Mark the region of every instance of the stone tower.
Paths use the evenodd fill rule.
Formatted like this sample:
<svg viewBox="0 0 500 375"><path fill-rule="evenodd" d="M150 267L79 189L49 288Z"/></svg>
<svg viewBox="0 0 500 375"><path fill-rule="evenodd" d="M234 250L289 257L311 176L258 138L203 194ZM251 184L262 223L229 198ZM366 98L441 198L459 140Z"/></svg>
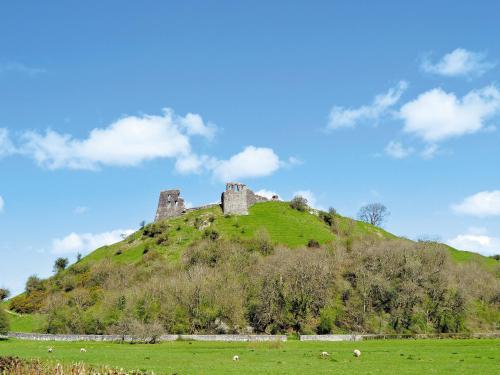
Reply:
<svg viewBox="0 0 500 375"><path fill-rule="evenodd" d="M184 199L180 198L180 190L167 190L160 193L158 206L156 214L155 221L163 220L164 219L178 216L185 212Z"/></svg>
<svg viewBox="0 0 500 375"><path fill-rule="evenodd" d="M254 194L254 192L248 188L245 184L231 182L226 184L226 190L222 194L221 201L223 212L224 214L243 215L248 215L248 208L254 204L258 202L267 201L267 199L258 195Z"/></svg>

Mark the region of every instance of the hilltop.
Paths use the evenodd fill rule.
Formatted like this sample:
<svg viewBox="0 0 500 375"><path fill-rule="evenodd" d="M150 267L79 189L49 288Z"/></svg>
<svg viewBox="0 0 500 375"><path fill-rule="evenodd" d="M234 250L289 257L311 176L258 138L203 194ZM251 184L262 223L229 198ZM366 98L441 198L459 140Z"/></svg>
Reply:
<svg viewBox="0 0 500 375"><path fill-rule="evenodd" d="M9 307L18 313L30 315L13 316L14 329L54 332L100 333L132 331L137 333L166 332L317 332L321 333L359 331L408 332L460 331L467 329L492 329L498 321L496 261L476 254L460 251L438 243L414 242L394 235L380 228L339 215L309 209L302 211L291 208L288 202L269 201L254 204L248 208L248 215L225 215L219 205L188 211L182 215L148 224L118 243L98 249L48 280L29 279L25 293L12 299ZM468 286L463 284L470 276L475 278ZM462 288L476 288L479 282L481 290L466 290ZM432 311L423 317L424 307ZM404 301L414 293L415 300ZM362 319L355 316L362 310Z"/></svg>

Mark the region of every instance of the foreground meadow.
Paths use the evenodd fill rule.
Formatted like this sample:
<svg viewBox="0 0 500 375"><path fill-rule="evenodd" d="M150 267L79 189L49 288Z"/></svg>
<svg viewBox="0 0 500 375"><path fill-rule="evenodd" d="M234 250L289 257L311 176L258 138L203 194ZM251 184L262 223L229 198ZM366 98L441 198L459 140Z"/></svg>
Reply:
<svg viewBox="0 0 500 375"><path fill-rule="evenodd" d="M137 369L163 374L323 374L331 373L356 374L500 374L500 340L489 339L461 340L445 340L402 340L368 341L355 343L347 342L305 342L291 341L284 343L226 343L177 341L153 345L86 342L53 342L6 340L0 341L0 356L17 356L23 358L34 358L67 364L83 361L88 364L98 366L106 365L126 369ZM351 351L356 348L362 351L361 358L354 358ZM326 359L320 359L321 351L329 351L330 357ZM237 354L241 359L237 362L231 359ZM53 353L48 353L48 347L53 347ZM79 352L82 347L86 349L86 353Z"/></svg>

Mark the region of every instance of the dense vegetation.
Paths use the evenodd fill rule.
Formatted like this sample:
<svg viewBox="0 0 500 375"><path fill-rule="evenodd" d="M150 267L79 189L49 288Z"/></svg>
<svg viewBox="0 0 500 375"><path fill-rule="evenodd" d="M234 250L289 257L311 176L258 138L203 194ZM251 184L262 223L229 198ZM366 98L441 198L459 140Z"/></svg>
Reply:
<svg viewBox="0 0 500 375"><path fill-rule="evenodd" d="M341 217L334 212L320 212L315 215L279 202L256 204L246 217L224 217L216 207L196 212L168 221L148 225L119 244L100 249L65 270L60 266L52 278L45 280L32 277L27 281L25 293L11 300L10 307L19 313L43 313L47 318L41 330L52 333L115 333L154 337L163 333L231 333L242 332L279 333L382 332L386 333L479 331L497 329L500 321L500 285L496 275L499 266L487 266L482 259L458 263L451 258L461 253L440 244L399 239L376 227Z"/></svg>

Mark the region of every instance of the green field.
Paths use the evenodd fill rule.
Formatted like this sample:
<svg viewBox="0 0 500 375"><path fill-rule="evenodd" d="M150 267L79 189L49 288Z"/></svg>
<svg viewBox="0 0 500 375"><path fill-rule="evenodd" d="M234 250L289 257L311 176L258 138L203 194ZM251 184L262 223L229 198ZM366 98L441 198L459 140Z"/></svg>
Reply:
<svg viewBox="0 0 500 375"><path fill-rule="evenodd" d="M307 342L291 341L284 343L226 343L178 341L154 345L83 342L51 342L8 340L0 341L0 356L15 356L70 363L81 361L97 366L106 365L127 369L140 369L161 374L328 374L336 373L341 374L500 374L500 341L492 339L473 339L461 340L443 339L441 340L397 340L353 342ZM356 348L362 351L361 358L354 358L351 351ZM331 356L327 359L319 358L322 351L327 351ZM233 355L238 355L241 361L235 363L232 359ZM82 347L87 349L87 353L79 353ZM53 354L46 351L50 347L54 348Z"/></svg>

